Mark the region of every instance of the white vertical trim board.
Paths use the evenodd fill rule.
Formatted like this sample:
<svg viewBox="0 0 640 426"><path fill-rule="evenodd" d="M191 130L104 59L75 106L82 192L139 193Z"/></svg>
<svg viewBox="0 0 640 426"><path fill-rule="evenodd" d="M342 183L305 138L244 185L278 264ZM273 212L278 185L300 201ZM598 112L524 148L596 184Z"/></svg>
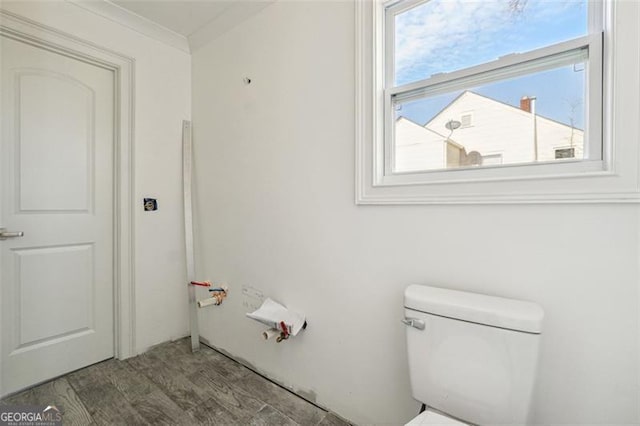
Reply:
<svg viewBox="0 0 640 426"><path fill-rule="evenodd" d="M135 344L134 225L133 197L134 193L134 123L135 63L134 59L99 46L71 35L43 25L4 10L0 10L0 35L24 42L51 51L102 67L113 71L115 78L115 116L114 209L114 292L115 356L121 360L135 355Z"/></svg>
<svg viewBox="0 0 640 426"><path fill-rule="evenodd" d="M188 297L189 309L189 321L192 353L198 351L200 347L199 334L198 317L195 286L190 284L195 278L195 265L194 254L193 231L192 181L193 177L192 168L193 161L192 136L191 122L185 119L182 124L183 167L183 191L184 213L185 243L185 248L187 272Z"/></svg>

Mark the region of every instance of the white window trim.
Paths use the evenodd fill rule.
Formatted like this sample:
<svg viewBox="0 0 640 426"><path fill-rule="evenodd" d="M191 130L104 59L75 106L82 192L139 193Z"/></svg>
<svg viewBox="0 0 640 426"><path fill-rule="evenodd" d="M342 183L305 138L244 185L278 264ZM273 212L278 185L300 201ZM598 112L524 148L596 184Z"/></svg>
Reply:
<svg viewBox="0 0 640 426"><path fill-rule="evenodd" d="M640 16L640 5L636 2L617 2L605 0L604 16L602 128L588 129L595 134L602 134L602 157L592 161L570 161L559 163L547 163L419 173L385 174L384 133L385 94L381 69L384 59L378 47L383 43L383 32L381 26L383 12L380 1L356 0L356 204L461 204L526 203L627 202L640 202L640 151L637 146L640 134L638 119L640 115L640 65L639 61L640 31L636 26Z"/></svg>

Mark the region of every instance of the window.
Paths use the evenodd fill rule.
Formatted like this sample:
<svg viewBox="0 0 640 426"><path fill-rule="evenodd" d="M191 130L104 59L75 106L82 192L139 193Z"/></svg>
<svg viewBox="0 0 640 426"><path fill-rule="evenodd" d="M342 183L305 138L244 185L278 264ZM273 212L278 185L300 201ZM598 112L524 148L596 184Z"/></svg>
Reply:
<svg viewBox="0 0 640 426"><path fill-rule="evenodd" d="M575 158L575 148L558 148L560 149L555 149L555 159L560 159Z"/></svg>
<svg viewBox="0 0 640 426"><path fill-rule="evenodd" d="M482 156L482 165L488 166L489 165L498 165L503 164L502 154L488 154Z"/></svg>
<svg viewBox="0 0 640 426"><path fill-rule="evenodd" d="M461 127L463 128L468 127L472 125L472 114L470 113L466 113L461 116Z"/></svg>
<svg viewBox="0 0 640 426"><path fill-rule="evenodd" d="M363 203L390 203L489 202L557 200L626 198L640 199L638 185L630 186L639 173L633 159L639 151L624 134L638 133L632 126L625 126L621 118L638 109L638 99L625 95L627 85L638 87L638 61L633 61L639 49L637 19L640 15L640 3L591 0L397 0L393 1L356 2L358 10L357 113L357 201ZM585 196L584 186L597 187L602 183L602 191ZM632 102L631 110L619 102Z"/></svg>
<svg viewBox="0 0 640 426"><path fill-rule="evenodd" d="M501 151L503 165L553 162L557 159L554 148L562 143L580 145L581 160L600 160L602 156L599 112L601 103L602 26L595 23L601 21L598 3L585 0L501 0L474 1L429 0L406 0L386 3L383 7L385 30L384 61L386 74L384 79L385 137L386 175L410 172L486 166L480 159L492 151ZM448 155L439 155L438 151L453 142L460 146L459 162L452 161ZM407 127L399 123L399 119L410 120L424 128L422 136L406 132ZM424 157L420 167L412 156ZM472 128L470 110L474 111L475 124ZM409 151L406 139L411 139L412 145ZM593 23L589 26L589 18L594 16Z"/></svg>

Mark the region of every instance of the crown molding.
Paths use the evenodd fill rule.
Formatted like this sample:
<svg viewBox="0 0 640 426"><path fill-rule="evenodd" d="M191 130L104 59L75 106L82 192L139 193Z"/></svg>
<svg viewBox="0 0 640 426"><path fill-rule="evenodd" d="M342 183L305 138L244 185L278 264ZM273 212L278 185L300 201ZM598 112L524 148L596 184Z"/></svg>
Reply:
<svg viewBox="0 0 640 426"><path fill-rule="evenodd" d="M189 43L187 37L177 33L159 24L119 6L106 0L66 0L67 2L117 23L139 33L190 54Z"/></svg>
<svg viewBox="0 0 640 426"><path fill-rule="evenodd" d="M222 14L218 16L188 36L188 40L192 51L196 50L225 33L234 27L255 15L276 1L277 0L251 0L253 1L230 2Z"/></svg>

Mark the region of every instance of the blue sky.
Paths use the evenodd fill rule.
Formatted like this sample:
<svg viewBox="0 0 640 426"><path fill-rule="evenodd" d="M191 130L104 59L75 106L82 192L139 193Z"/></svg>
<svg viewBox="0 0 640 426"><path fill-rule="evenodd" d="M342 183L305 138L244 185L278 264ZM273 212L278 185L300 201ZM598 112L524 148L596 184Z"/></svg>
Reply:
<svg viewBox="0 0 640 426"><path fill-rule="evenodd" d="M403 84L423 79L440 72L450 72L496 59L510 53L524 52L587 34L587 0L432 0L396 17L396 84ZM536 108L539 114L567 124L573 120L575 127L584 128L584 72L582 66L568 66L480 87L471 90L517 107L522 96L537 96ZM461 93L456 92L405 104L398 113L418 123L423 124Z"/></svg>

